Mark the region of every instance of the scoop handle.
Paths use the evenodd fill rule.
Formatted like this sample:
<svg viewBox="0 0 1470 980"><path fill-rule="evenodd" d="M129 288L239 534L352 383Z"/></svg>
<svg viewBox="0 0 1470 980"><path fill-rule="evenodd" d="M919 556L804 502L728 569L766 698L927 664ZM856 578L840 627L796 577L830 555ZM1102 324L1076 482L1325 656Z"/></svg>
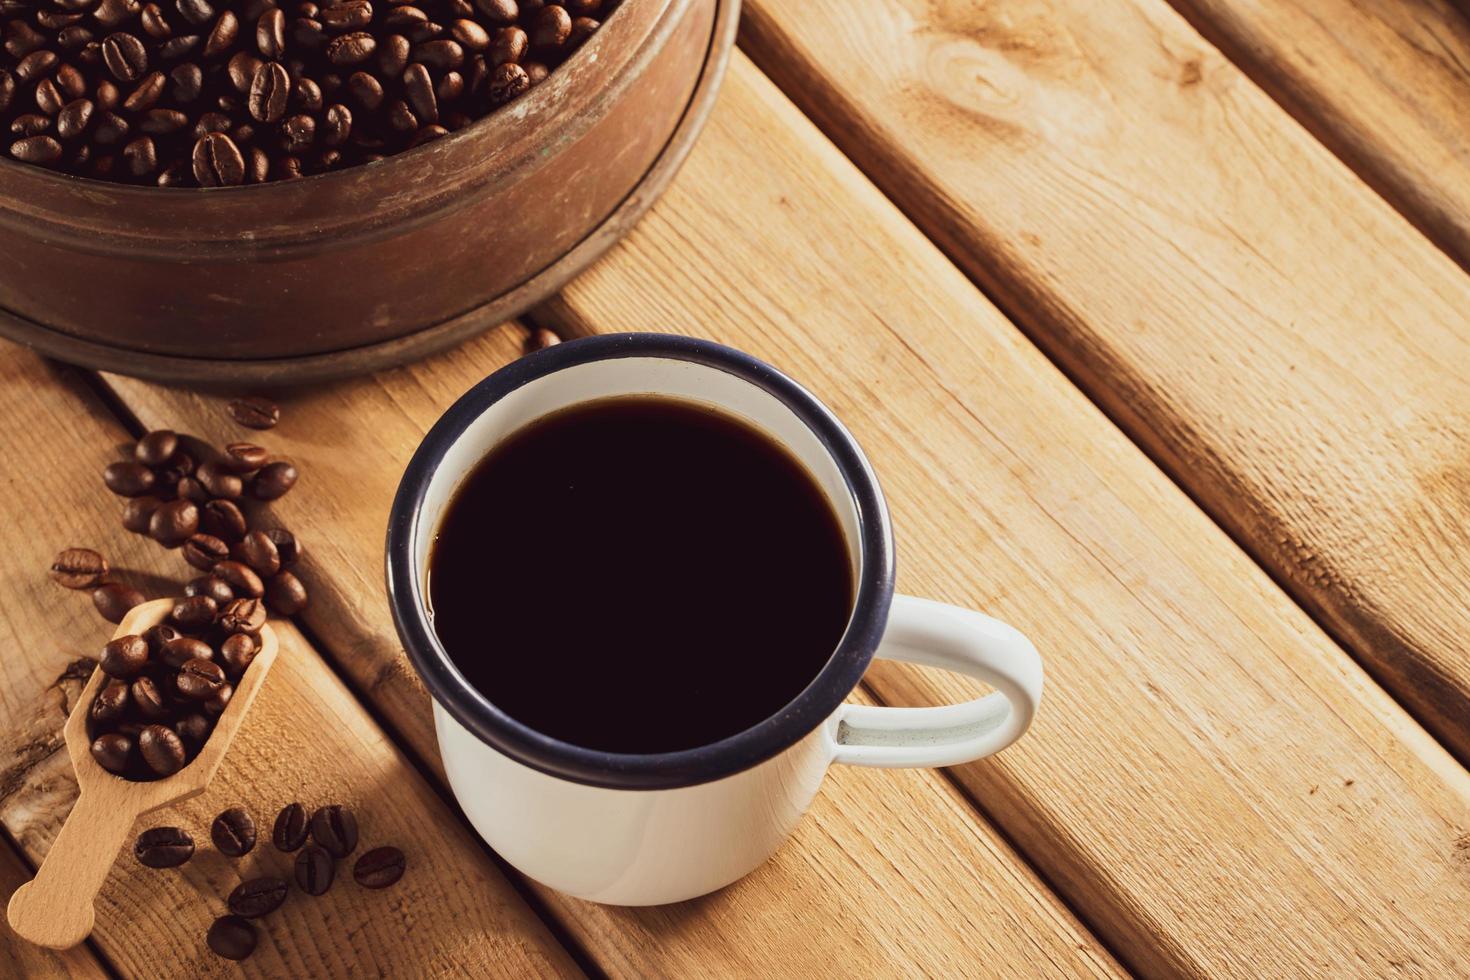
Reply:
<svg viewBox="0 0 1470 980"><path fill-rule="evenodd" d="M33 880L17 889L8 904L7 917L13 931L32 943L61 950L81 943L93 929L95 899L137 816L123 796L83 790Z"/></svg>

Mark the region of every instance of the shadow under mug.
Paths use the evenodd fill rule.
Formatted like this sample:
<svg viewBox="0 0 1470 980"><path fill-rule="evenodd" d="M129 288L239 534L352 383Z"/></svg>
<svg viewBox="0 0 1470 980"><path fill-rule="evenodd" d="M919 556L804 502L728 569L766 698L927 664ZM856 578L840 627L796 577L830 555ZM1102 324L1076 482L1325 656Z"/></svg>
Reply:
<svg viewBox="0 0 1470 980"><path fill-rule="evenodd" d="M976 612L893 593L893 548L888 512L875 476L851 435L815 397L769 365L713 342L669 335L621 334L570 341L521 358L485 379L460 398L432 428L410 462L392 506L387 543L387 577L392 613L410 658L431 694L441 756L450 784L466 816L490 846L526 876L574 896L616 905L652 905L693 898L731 883L761 864L793 831L832 762L881 767L944 766L975 760L1005 748L1028 728L1042 693L1042 664L1034 646L1012 627ZM681 751L643 755L603 752L559 741L515 721L472 687L456 669L434 632L424 590L430 545L446 504L463 478L501 439L540 417L574 404L610 396L655 394L706 404L752 423L805 465L839 517L857 579L850 622L836 650L810 684L781 711L744 731L715 743ZM996 690L971 702L941 707L897 708L845 704L874 655L947 669L982 680ZM488 643L485 656L536 656L535 650L496 650ZM568 595L567 615L577 615L576 595Z"/></svg>

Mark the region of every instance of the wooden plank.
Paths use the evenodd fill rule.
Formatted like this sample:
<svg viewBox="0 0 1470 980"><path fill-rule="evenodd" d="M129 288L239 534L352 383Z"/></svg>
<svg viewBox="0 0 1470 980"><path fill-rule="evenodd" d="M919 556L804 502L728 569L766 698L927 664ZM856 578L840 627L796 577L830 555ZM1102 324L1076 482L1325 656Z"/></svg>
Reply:
<svg viewBox="0 0 1470 980"><path fill-rule="evenodd" d="M864 445L887 491L895 521L901 589L987 610L1027 631L1048 660L1048 689L1034 731L994 760L951 770L970 794L1131 968L1151 976L1451 976L1470 972L1470 936L1463 927L1470 882L1465 852L1470 778L1033 346L743 58L737 58L708 128L664 200L621 245L536 317L573 332L668 327L726 341L780 365L830 403ZM945 675L880 664L868 678L890 704L951 701L969 689ZM844 15L861 20L875 5L849 5Z"/></svg>
<svg viewBox="0 0 1470 980"><path fill-rule="evenodd" d="M1470 4L1459 10L1448 0L1274 0L1170 0L1197 29L1429 237L1467 269L1470 264L1470 73Z"/></svg>
<svg viewBox="0 0 1470 980"><path fill-rule="evenodd" d="M934 772L876 773L836 770L795 840L755 874L713 896L670 908L616 909L574 900L533 885L599 967L620 976L760 975L815 976L838 964L853 976L977 975L1117 975L1121 970L1000 836ZM230 422L222 399L108 375L108 383L145 426L173 425L218 441L247 436L295 458L302 466L302 482L274 508L305 543L304 573L314 597L303 618L358 688L435 769L439 765L426 696L401 650L388 613L382 580L382 549L389 505L400 474L425 431L461 392L521 353L524 330L508 325L444 357L362 380L282 394L282 422L268 433L248 434Z"/></svg>
<svg viewBox="0 0 1470 980"><path fill-rule="evenodd" d="M43 948L22 940L7 927L0 927L0 976L33 980L41 978L78 978L82 980L104 980L109 975L87 943L62 952ZM15 890L32 877L32 871L7 843L0 846L0 903L7 903Z"/></svg>
<svg viewBox="0 0 1470 980"><path fill-rule="evenodd" d="M408 854L409 870L392 892L372 892L352 884L347 866L338 867L344 879L320 900L296 893L265 922L251 969L277 976L323 976L365 971L387 975L451 972L567 977L580 971L436 793L403 757L289 622L278 624L282 652L209 791L192 801L140 820L138 829L168 823L186 827L202 847L180 871L147 870L124 851L101 891L94 939L108 960L126 974L153 977L218 975L229 966L206 949L203 934L236 883L257 873L289 873L290 859L265 843L240 862L227 861L207 844L212 816L230 805L245 804L266 829L280 807L294 798L316 805L336 800L356 808L365 844L396 843ZM33 861L43 856L76 796L76 786L61 740L60 728L92 665L87 659L111 633L83 593L67 593L49 581L45 567L60 547L83 543L107 554L125 578L158 595L189 571L176 556L124 531L117 522L118 503L100 486L100 470L126 435L71 371L55 371L14 346L0 347L0 422L9 437L0 520L26 532L9 534L0 558L0 640L8 654L0 660L0 726L5 768L0 777L0 821Z"/></svg>
<svg viewBox="0 0 1470 980"><path fill-rule="evenodd" d="M854 10L833 0L787 5L754 0L746 43L859 164L1157 459L1461 759L1470 759L1470 337L1470 279L1159 0L1103 5L1077 0L988 4L886 0Z"/></svg>

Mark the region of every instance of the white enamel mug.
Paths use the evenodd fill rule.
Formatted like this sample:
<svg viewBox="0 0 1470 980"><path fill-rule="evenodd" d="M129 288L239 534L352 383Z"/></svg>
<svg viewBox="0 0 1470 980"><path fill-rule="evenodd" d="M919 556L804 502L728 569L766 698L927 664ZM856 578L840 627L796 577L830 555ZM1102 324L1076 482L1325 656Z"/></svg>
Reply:
<svg viewBox="0 0 1470 980"><path fill-rule="evenodd" d="M887 509L875 476L850 434L816 398L777 370L743 353L706 341L668 335L624 334L570 341L521 358L470 389L436 424L409 463L393 505L387 543L388 588L395 621L410 658L431 693L440 751L451 786L468 819L491 847L525 875L573 896L616 905L653 905L689 899L718 889L752 871L784 841L811 803L829 766L835 763L883 767L942 766L972 761L1003 749L1027 730L1043 689L1041 659L1032 644L1014 628L974 611L894 594L893 546ZM549 413L595 398L651 393L700 403L745 420L785 447L813 475L841 521L857 583L851 619L837 648L812 682L778 713L734 736L686 751L641 755L603 752L553 739L510 718L465 681L438 641L425 597L429 548L446 504L463 478L502 438ZM985 681L995 692L967 703L918 709L845 704L874 655L956 671ZM536 656L536 650L487 651L486 656ZM568 615L576 615L576 595L567 595Z"/></svg>

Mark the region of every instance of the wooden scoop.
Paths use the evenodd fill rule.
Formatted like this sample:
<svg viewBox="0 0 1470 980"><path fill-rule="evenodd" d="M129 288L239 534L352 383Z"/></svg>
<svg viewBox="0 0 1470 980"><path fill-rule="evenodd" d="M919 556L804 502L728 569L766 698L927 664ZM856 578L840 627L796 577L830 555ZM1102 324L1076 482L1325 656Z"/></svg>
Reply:
<svg viewBox="0 0 1470 980"><path fill-rule="evenodd" d="M270 625L260 631L260 650L241 679L200 753L179 772L152 782L131 781L104 770L91 755L87 726L90 707L107 677L100 668L95 669L65 724L64 737L81 793L34 879L16 890L8 904L8 924L27 941L53 948L70 948L85 939L93 927L95 898L138 816L202 793L217 770L276 657L278 644ZM175 601L163 598L133 607L118 627L113 637L139 634L165 620Z"/></svg>

